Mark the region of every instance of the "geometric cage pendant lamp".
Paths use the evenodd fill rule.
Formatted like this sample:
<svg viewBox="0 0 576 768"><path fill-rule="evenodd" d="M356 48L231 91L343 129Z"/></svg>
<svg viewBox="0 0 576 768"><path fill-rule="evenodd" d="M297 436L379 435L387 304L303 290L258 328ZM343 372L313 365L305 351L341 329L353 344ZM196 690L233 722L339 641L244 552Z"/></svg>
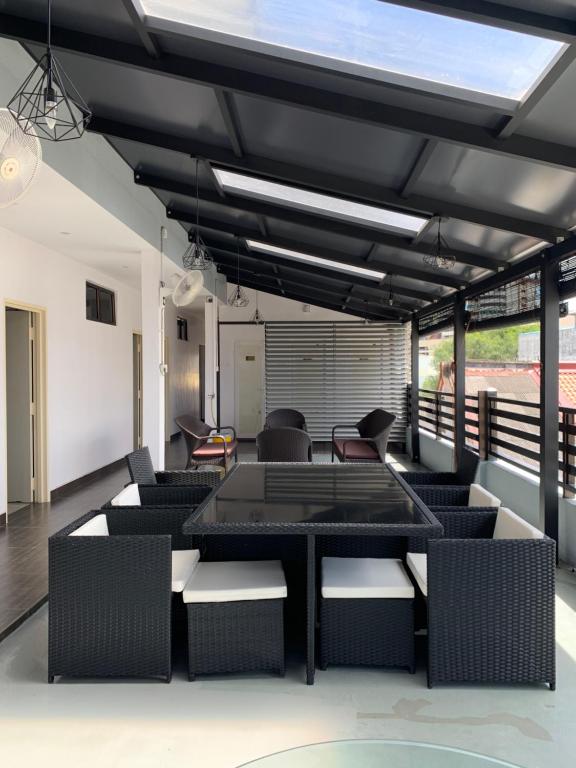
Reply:
<svg viewBox="0 0 576 768"><path fill-rule="evenodd" d="M51 0L48 0L47 20L48 24L46 53L42 57L8 104L8 108L25 133L31 135L37 134L39 138L57 142L81 138L92 116L90 110L52 52L51 43Z"/></svg>

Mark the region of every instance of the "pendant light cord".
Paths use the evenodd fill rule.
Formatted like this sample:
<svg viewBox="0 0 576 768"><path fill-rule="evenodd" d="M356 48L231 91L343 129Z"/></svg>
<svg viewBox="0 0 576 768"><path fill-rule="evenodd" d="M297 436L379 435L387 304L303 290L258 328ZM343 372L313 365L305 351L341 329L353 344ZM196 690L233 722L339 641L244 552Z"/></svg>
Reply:
<svg viewBox="0 0 576 768"><path fill-rule="evenodd" d="M50 52L51 46L51 0L47 0L47 4L48 8L47 13L47 47Z"/></svg>
<svg viewBox="0 0 576 768"><path fill-rule="evenodd" d="M236 241L237 247L237 291L239 294L239 287L240 289L239 282L240 278L239 277L239 271L240 271L239 267L240 257L239 245L239 241L238 237Z"/></svg>
<svg viewBox="0 0 576 768"><path fill-rule="evenodd" d="M199 240L199 182L198 178L199 166L199 161L197 156L196 158L195 176L196 198L196 236L197 254L198 256Z"/></svg>

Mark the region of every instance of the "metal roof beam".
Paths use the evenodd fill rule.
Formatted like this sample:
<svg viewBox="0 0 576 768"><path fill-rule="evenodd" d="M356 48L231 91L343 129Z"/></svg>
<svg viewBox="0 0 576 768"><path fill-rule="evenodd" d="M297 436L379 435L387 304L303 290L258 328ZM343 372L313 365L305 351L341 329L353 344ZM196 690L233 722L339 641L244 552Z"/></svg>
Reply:
<svg viewBox="0 0 576 768"><path fill-rule="evenodd" d="M267 158L251 157L238 158L230 151L218 146L166 134L93 116L89 130L111 137L142 143L203 158L223 167L238 171L257 175L346 198L430 216L439 215L506 231L510 231L547 242L556 242L558 238L567 236L567 230L556 226L476 208L455 202L445 201L421 195L412 195L405 199L395 190L371 183Z"/></svg>
<svg viewBox="0 0 576 768"><path fill-rule="evenodd" d="M429 285L434 285L457 289L469 283L465 280L446 274L446 270L434 272L406 266L396 262L390 262L375 255L371 260L372 264L391 274L424 282ZM302 240L296 240L274 236L265 241L270 244L282 248L305 252L309 252L313 255L356 266L365 266L363 259L343 252L304 243ZM259 239L259 231L236 223L224 222L202 216L200 220L200 229L223 233L248 239ZM432 300L438 298L438 294L418 293L425 300ZM175 215L169 218L177 218Z"/></svg>
<svg viewBox="0 0 576 768"><path fill-rule="evenodd" d="M337 293L337 288L331 289L327 287L328 281L339 286L341 295L348 292L351 300L358 299L382 307L382 299L388 295L388 291L377 289L371 290L364 285L360 286L353 282L354 278L343 275L336 277L337 273L306 272L304 275L297 265L292 266L282 265L284 271L281 275L281 280L285 283L313 289L319 292ZM248 269L246 261L257 266L250 268L253 273L275 281L276 277L275 271L269 274L260 272L263 265L277 270L276 265L256 258L250 252L241 254L241 268ZM236 264L234 252L211 247L211 254L217 253L216 260L219 264L224 264L232 270ZM419 305L402 303L397 301L394 308L408 314L419 309ZM317 277L320 283L310 280L307 275Z"/></svg>
<svg viewBox="0 0 576 768"><path fill-rule="evenodd" d="M136 7L135 3L131 0L121 0L130 18L134 28L149 56L158 60L162 55L162 51L153 33L148 30L144 23L144 15L140 8Z"/></svg>
<svg viewBox="0 0 576 768"><path fill-rule="evenodd" d="M576 58L576 43L566 47L535 85L519 106L513 115L504 119L502 125L497 134L499 138L508 138L514 133L548 93L552 87Z"/></svg>
<svg viewBox="0 0 576 768"><path fill-rule="evenodd" d="M350 290L343 287L340 291L332 290L313 284L285 277L283 280L286 286L292 286L299 290L312 291L314 295L330 297L325 301L331 301L337 306L342 304L342 296ZM358 296L352 296L351 300L357 303L375 307L383 315L408 317L412 315L412 310L397 305L392 309L375 300ZM257 279L263 279L274 282L274 277L264 273L240 267L240 275L249 275ZM235 274L235 267L231 262L227 263L220 261L218 265L220 271L233 278ZM333 297L341 297L336 299Z"/></svg>
<svg viewBox="0 0 576 768"><path fill-rule="evenodd" d="M432 157L435 150L438 145L438 141L434 139L428 139L425 142L416 160L403 184L400 194L401 198L409 198Z"/></svg>
<svg viewBox="0 0 576 768"><path fill-rule="evenodd" d="M398 313L376 313L372 311L361 308L349 308L341 309L341 302L328 301L317 294L299 290L287 290L282 294L280 290L262 283L259 278L250 276L240 279L240 284L246 287L259 291L270 293L276 295L284 295L287 298L300 302L312 304L319 307L364 318L382 322L391 321L401 322L402 318ZM233 270L230 270L230 279L234 277ZM222 272L228 279L227 269Z"/></svg>
<svg viewBox="0 0 576 768"><path fill-rule="evenodd" d="M492 26L501 27L523 33L569 42L576 40L576 21L556 15L545 14L489 0L394 0L394 4ZM380 0L386 2L390 0Z"/></svg>
<svg viewBox="0 0 576 768"><path fill-rule="evenodd" d="M53 48L133 68L148 71L189 82L230 91L354 121L374 125L467 147L560 167L576 169L576 147L566 146L524 136L515 136L502 140L487 128L460 121L361 98L234 68L217 63L173 55L154 60L137 46L65 28L54 26L51 31ZM0 35L31 44L45 44L45 24L7 14L0 14ZM522 15L516 7L511 13ZM574 31L573 21L569 30Z"/></svg>
<svg viewBox="0 0 576 768"><path fill-rule="evenodd" d="M200 192L200 200L215 206L224 206L258 216L264 216L288 223L354 239L365 240L381 245L424 255L434 253L436 247L435 243L415 242L413 238L408 238L387 232L374 226L327 217L320 214L304 212L275 203L230 195L222 198L217 194L205 190ZM136 171L135 176L136 183L156 189L194 198L194 191L190 186L170 181ZM457 262L494 271L506 267L506 262L483 255L451 248L450 250ZM176 209L175 211L169 206L167 212L169 217L194 223L189 212Z"/></svg>
<svg viewBox="0 0 576 768"><path fill-rule="evenodd" d="M353 286L367 296L371 295L375 298L383 294L377 283L353 275L345 276L318 266L301 262L293 262L289 260L270 256L252 251L241 252L241 259L248 260L271 267L274 271L273 277L282 281L288 280L283 273L278 273L278 265L286 270L309 275ZM205 243L210 252L217 255L217 259L228 259L233 267L236 257L235 251L227 249L226 245L210 240ZM426 293L400 287L394 287L394 291L397 295L404 296L429 303L433 301L435 297Z"/></svg>
<svg viewBox="0 0 576 768"><path fill-rule="evenodd" d="M227 135L236 157L241 158L244 156L244 152L238 115L233 100L233 95L224 89L219 88L215 88L214 91L223 121L226 129Z"/></svg>

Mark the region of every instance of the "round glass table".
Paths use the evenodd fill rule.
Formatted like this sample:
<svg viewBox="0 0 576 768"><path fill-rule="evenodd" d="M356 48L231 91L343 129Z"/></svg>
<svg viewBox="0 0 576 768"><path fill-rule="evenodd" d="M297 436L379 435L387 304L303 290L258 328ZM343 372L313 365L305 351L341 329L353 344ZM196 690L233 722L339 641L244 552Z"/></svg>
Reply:
<svg viewBox="0 0 576 768"><path fill-rule="evenodd" d="M243 764L247 768L413 768L519 768L512 764L479 754L439 745L415 742L374 740L352 740L320 743L296 748L281 752Z"/></svg>

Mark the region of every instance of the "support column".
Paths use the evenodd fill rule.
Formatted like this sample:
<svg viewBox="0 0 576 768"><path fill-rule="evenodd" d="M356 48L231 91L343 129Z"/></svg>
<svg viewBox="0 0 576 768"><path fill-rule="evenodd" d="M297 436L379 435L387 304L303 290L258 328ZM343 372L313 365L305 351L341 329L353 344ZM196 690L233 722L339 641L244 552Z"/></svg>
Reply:
<svg viewBox="0 0 576 768"><path fill-rule="evenodd" d="M411 443L412 459L415 463L420 461L419 419L419 344L418 321L415 317L411 325L411 412L410 416L411 426Z"/></svg>
<svg viewBox="0 0 576 768"><path fill-rule="evenodd" d="M148 446L155 469L160 471L164 469L165 457L165 391L164 378L161 369L163 359L162 350L164 342L160 293L160 257L158 251L148 251L142 253L141 266L142 363L143 427L143 445Z"/></svg>
<svg viewBox="0 0 576 768"><path fill-rule="evenodd" d="M465 444L465 318L465 299L459 294L456 298L454 309L454 336L453 340L454 346L454 463L455 471L459 471L462 461Z"/></svg>
<svg viewBox="0 0 576 768"><path fill-rule="evenodd" d="M558 264L546 258L544 251L540 281L540 298L541 302L540 315L541 322L540 335L540 357L541 371L540 394L540 434L541 438L539 499L540 527L551 538L558 540L558 444L559 422L559 305Z"/></svg>
<svg viewBox="0 0 576 768"><path fill-rule="evenodd" d="M205 305L205 380L204 384L205 400L205 422L212 426L218 426L218 376L219 372L218 329L218 300L214 297L207 297Z"/></svg>

